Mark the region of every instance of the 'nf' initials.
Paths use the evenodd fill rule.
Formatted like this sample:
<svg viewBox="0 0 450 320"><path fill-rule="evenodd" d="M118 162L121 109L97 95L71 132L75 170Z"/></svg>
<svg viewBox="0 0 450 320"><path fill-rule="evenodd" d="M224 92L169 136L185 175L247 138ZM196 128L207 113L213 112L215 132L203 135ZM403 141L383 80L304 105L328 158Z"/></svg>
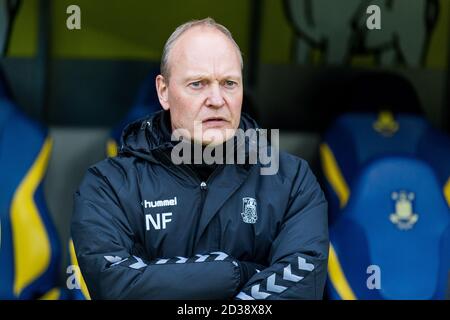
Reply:
<svg viewBox="0 0 450 320"><path fill-rule="evenodd" d="M155 220L153 216L154 215L148 214L146 216L146 230L149 231L150 229L150 224L152 225L155 230L166 229L167 223L171 222L172 220L168 217L172 217L172 213L170 212L168 213L157 213L156 216L156 222Z"/></svg>

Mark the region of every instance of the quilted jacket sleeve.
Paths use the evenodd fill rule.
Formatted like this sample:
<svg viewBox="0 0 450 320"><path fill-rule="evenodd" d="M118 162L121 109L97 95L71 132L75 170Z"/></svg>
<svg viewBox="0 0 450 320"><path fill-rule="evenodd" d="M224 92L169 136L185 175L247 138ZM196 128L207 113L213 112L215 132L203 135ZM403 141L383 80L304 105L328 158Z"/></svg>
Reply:
<svg viewBox="0 0 450 320"><path fill-rule="evenodd" d="M258 299L322 299L326 277L329 245L327 215L327 203L320 187L314 175L305 161L302 161L292 189L290 201L282 227L271 248L270 259L270 266L255 275L246 283L236 298L249 300Z"/></svg>

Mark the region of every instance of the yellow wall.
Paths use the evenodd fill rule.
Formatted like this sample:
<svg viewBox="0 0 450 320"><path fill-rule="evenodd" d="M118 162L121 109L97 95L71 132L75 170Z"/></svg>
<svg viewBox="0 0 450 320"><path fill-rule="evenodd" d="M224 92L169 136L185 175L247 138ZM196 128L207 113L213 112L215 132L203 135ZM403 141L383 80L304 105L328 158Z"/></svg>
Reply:
<svg viewBox="0 0 450 320"><path fill-rule="evenodd" d="M53 56L59 58L138 59L158 61L165 41L177 25L190 19L211 16L231 30L246 57L248 53L251 0L230 0L226 1L196 0L183 1L177 0L156 1L130 0L58 0L51 2L52 17L51 50ZM291 47L295 38L285 14L282 0L264 0L263 7L261 38L261 50L260 54L262 63L277 64L291 63ZM14 26L9 55L19 57L32 57L37 53L38 0L24 0ZM450 0L440 0L440 16L432 36L425 66L429 68L446 69L449 46L449 24ZM65 9L72 4L80 5L81 11L82 30L67 30L66 25L67 14ZM354 56L352 60L354 65L369 65L373 63L372 56ZM319 57L321 52L315 52Z"/></svg>
<svg viewBox="0 0 450 320"><path fill-rule="evenodd" d="M284 64L289 63L291 58L290 51L291 46L294 36L285 14L283 6L283 1L264 0L261 33L261 48L260 55L262 63L271 64Z"/></svg>
<svg viewBox="0 0 450 320"><path fill-rule="evenodd" d="M58 0L50 1L52 14L51 29L51 54L57 58L140 59L159 60L164 42L177 25L188 20L202 18L210 16L230 29L245 55L248 50L248 31L250 8L250 0L230 0L226 2L219 2L207 0L192 0L188 1L170 0L161 1L123 0ZM37 0L27 0L23 3L14 27L9 56L33 57L37 51L37 37L39 4ZM66 26L66 20L69 15L66 12L67 7L73 4L78 5L81 10L81 30L68 30Z"/></svg>
<svg viewBox="0 0 450 320"><path fill-rule="evenodd" d="M450 1L446 0L440 0L440 12L439 19L436 26L431 39L430 48L426 60L426 66L430 68L435 68L439 69L447 67L448 60L449 40L449 30L450 26L449 23L450 5Z"/></svg>
<svg viewBox="0 0 450 320"><path fill-rule="evenodd" d="M130 0L59 0L53 2L52 52L53 56L61 58L139 59L159 60L164 43L168 37L179 24L192 19L199 19L210 16L228 27L235 37L243 52L247 52L248 34L249 1L235 0L224 2L218 2L206 0L192 0L188 2L176 0L154 1ZM82 30L67 30L66 25L67 14L65 9L72 4L80 5L82 26Z"/></svg>
<svg viewBox="0 0 450 320"><path fill-rule="evenodd" d="M23 1L13 26L8 54L9 56L20 57L32 57L36 55L37 49L38 12L38 0L27 0Z"/></svg>

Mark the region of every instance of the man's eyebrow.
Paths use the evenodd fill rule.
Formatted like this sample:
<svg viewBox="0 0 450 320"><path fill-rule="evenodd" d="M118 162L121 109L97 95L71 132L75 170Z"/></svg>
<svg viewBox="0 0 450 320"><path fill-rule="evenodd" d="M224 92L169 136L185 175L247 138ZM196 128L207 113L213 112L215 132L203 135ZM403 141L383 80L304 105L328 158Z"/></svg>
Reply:
<svg viewBox="0 0 450 320"><path fill-rule="evenodd" d="M212 78L208 75L206 74L190 74L192 75L187 75L184 79L185 81L189 81L203 79L208 79ZM222 75L222 80L230 79L235 80L239 80L241 79L241 75L235 74L227 74L223 76Z"/></svg>
<svg viewBox="0 0 450 320"><path fill-rule="evenodd" d="M190 75L186 75L188 76L184 77L185 81L195 80L199 79L203 79L208 78L208 76L204 74L192 74Z"/></svg>
<svg viewBox="0 0 450 320"><path fill-rule="evenodd" d="M239 80L241 79L241 75L233 74L228 74L230 75L226 75L225 74L224 79Z"/></svg>

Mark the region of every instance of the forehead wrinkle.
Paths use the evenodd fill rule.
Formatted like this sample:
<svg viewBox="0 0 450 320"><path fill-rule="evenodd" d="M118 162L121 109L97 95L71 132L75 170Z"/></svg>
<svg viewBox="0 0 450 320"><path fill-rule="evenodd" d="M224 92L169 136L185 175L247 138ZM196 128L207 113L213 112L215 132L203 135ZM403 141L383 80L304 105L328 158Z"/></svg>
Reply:
<svg viewBox="0 0 450 320"><path fill-rule="evenodd" d="M240 77L242 76L241 64L239 59L240 55L238 48L235 47L234 43L219 31L213 28L205 26L198 26L186 31L174 44L169 54L169 69L173 68L175 62L178 66L183 62L193 62L196 68L207 69L212 64L205 64L204 66L197 61L204 61L205 57L198 57L198 54L203 54L203 52L195 52L195 47L192 55L192 50L189 50L195 42L200 41L204 39L204 33L191 35L192 33L201 29L208 29L208 33L215 36L210 37L213 46L217 41L221 41L221 45L226 42L225 51L228 53L226 57L214 55L205 56L209 59L212 59L213 73L217 75L217 60L225 61L229 64L226 68L233 69L233 60L236 59L237 67L239 69ZM190 42L186 43L186 37L190 35L192 38ZM183 44L186 47L181 50ZM233 58L229 59L232 54ZM173 59L177 58L177 60ZM206 66L206 68L202 67Z"/></svg>
<svg viewBox="0 0 450 320"><path fill-rule="evenodd" d="M233 62L220 56L210 56L206 59L211 62L205 63L205 57L198 57L194 55L189 55L184 52L180 54L180 61L176 65L176 67L181 68L182 78L205 78L224 79L229 78L238 79L242 79L242 72L239 65L233 65ZM224 58L227 63L224 63Z"/></svg>

